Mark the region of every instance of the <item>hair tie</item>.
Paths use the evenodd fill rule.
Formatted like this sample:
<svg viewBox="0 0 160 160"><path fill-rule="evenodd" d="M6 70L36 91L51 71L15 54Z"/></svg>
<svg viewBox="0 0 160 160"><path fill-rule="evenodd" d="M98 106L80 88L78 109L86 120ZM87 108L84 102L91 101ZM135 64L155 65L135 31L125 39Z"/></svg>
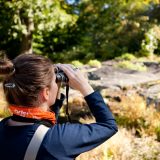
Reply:
<svg viewBox="0 0 160 160"><path fill-rule="evenodd" d="M16 84L15 86L15 83L7 83L3 85L7 88L15 88Z"/></svg>

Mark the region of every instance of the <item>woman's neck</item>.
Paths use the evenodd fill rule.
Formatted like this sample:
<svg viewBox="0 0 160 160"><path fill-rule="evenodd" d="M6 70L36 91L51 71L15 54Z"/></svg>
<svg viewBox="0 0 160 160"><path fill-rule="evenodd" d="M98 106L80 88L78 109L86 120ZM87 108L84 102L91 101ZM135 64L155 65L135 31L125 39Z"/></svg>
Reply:
<svg viewBox="0 0 160 160"><path fill-rule="evenodd" d="M47 104L45 103L43 103L38 106L44 111L49 111L49 108Z"/></svg>

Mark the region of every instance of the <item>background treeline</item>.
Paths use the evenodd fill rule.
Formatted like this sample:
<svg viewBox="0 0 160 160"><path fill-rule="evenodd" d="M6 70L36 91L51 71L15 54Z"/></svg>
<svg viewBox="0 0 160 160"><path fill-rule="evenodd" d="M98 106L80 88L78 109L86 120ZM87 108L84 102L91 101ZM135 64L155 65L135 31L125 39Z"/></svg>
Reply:
<svg viewBox="0 0 160 160"><path fill-rule="evenodd" d="M65 62L79 59L84 62L93 59L105 60L120 56L125 53L131 53L137 56L149 56L153 54L160 54L160 0L105 0L101 1L97 0L44 0L0 0L0 50L6 52L9 58L13 58L17 55L23 53L30 53L34 52L37 54L41 54L49 57L55 61Z"/></svg>

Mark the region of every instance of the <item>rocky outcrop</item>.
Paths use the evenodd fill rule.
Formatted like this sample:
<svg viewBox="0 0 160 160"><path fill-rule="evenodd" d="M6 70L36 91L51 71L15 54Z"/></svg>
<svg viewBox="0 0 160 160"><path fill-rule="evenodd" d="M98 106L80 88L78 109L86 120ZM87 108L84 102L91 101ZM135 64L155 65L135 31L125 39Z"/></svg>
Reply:
<svg viewBox="0 0 160 160"><path fill-rule="evenodd" d="M93 85L94 87L99 88L114 88L116 87L121 88L131 86L135 86L150 82L151 81L155 81L160 80L160 66L158 63L144 62L144 66L145 64L147 68L147 71L142 72L133 70L119 68L115 67L116 65L116 61L107 61L102 63L102 66L103 67L95 69L92 73L88 68L88 76L90 81ZM91 75L93 76L90 76Z"/></svg>
<svg viewBox="0 0 160 160"><path fill-rule="evenodd" d="M143 64L147 67L147 71L138 71L126 69L119 68L115 67L117 62L115 61L107 61L102 63L102 67L96 69L92 72L89 71L88 74L89 80L92 86L96 89L100 90L100 91L104 89L110 89L111 93L114 91L122 91L122 92L127 89L130 90L136 90L139 95L144 97L147 101L147 105L154 102L158 106L160 102L160 64L157 62L143 62Z"/></svg>
<svg viewBox="0 0 160 160"><path fill-rule="evenodd" d="M122 97L127 96L125 97L132 96L138 96L143 97L144 100L147 106L151 106L149 105L155 106L159 111L160 109L160 67L159 63L155 62L143 62L146 67L147 67L147 71L143 71L143 72L132 70L119 68L115 67L118 62L114 60L110 60L112 61L107 61L102 63L102 67L100 68L95 68L87 66L83 66L81 69L85 74L88 78L90 83L93 87L95 90L99 90L102 94L106 103L108 103L114 106L114 107L118 105L114 103L118 103L122 101ZM88 109L86 104L82 96L80 96L78 92L74 91L71 88L70 93L70 112L73 119L80 119L80 117L91 116Z"/></svg>

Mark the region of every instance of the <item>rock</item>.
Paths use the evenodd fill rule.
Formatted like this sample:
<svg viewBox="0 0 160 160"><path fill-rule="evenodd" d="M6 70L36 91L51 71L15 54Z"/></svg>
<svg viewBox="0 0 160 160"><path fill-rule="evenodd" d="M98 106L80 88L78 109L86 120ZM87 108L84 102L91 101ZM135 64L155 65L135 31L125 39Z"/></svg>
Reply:
<svg viewBox="0 0 160 160"><path fill-rule="evenodd" d="M102 78L92 72L88 72L88 79L91 80L100 80Z"/></svg>
<svg viewBox="0 0 160 160"><path fill-rule="evenodd" d="M148 67L156 69L160 67L160 66L159 62L144 62L142 63Z"/></svg>
<svg viewBox="0 0 160 160"><path fill-rule="evenodd" d="M140 72L138 71L121 68L117 68L115 67L118 62L114 60L110 60L102 63L102 67L100 68L95 68L85 67L88 74L88 78L90 83L95 90L103 91L105 89L109 90L108 91L108 95L113 95L110 97L116 101L120 101L120 99L112 94L114 92L124 92L124 90L129 90L129 92L127 92L128 96L133 95L132 92L136 92L140 95L138 96L143 96L146 100L147 105L153 104L154 102L155 107L160 108L160 81L160 64L157 62L141 62L147 67L147 71Z"/></svg>

